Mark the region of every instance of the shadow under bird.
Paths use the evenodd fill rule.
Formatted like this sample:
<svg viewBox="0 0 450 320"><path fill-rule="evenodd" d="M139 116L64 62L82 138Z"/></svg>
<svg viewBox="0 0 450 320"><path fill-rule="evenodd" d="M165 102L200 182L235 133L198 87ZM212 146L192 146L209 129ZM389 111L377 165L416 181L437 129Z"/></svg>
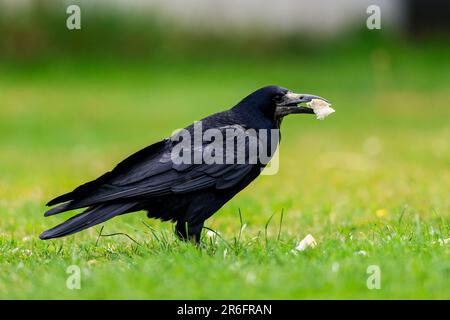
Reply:
<svg viewBox="0 0 450 320"><path fill-rule="evenodd" d="M191 161L180 163L173 161L173 150L182 142L168 138L151 145L133 154L121 162L112 170L104 174L95 180L86 183L48 202L47 206L59 205L47 211L44 216L48 216L75 209L86 208L85 211L40 234L41 239L57 238L73 234L106 221L118 215L144 210L150 218L156 218L166 221L176 222L176 235L181 239L199 241L204 222L259 175L267 163L259 160L251 161L247 155L243 161L236 161L238 156L237 148L233 148L227 155L232 161L223 161L223 163L211 163ZM247 96L231 109L211 115L201 120L202 132L212 129L226 134L227 130L239 127L245 130L252 129L256 132L256 140L260 139L260 132L278 130L284 116L291 114L314 114L314 109L299 104L314 101L329 103L319 96L307 94L298 94L278 86L267 86L256 91ZM273 155L279 143L279 135L275 140L267 138L263 149L269 150L269 158ZM248 151L252 139L243 139L244 148ZM184 129L195 134L195 123ZM193 142L189 147L193 154L197 145ZM210 141L201 141L200 147L206 147Z"/></svg>

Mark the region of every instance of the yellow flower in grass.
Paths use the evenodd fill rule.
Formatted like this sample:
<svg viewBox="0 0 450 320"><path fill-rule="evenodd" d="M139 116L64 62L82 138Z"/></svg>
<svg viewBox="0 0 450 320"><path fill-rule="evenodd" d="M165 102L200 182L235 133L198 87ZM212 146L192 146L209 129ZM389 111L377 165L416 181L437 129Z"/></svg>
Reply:
<svg viewBox="0 0 450 320"><path fill-rule="evenodd" d="M386 209L379 209L377 210L376 211L376 216L380 218L382 218L386 216L387 216L388 212Z"/></svg>

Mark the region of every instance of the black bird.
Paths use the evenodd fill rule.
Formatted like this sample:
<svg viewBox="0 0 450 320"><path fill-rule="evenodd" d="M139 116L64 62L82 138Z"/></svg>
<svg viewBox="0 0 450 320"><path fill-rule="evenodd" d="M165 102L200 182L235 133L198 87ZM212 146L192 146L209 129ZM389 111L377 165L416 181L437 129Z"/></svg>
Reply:
<svg viewBox="0 0 450 320"><path fill-rule="evenodd" d="M102 176L48 202L47 206L59 205L47 211L44 216L48 216L67 211L82 208L87 210L40 234L40 239L50 239L69 235L101 223L122 214L143 210L148 212L147 217L176 222L176 234L181 239L199 241L204 222L258 176L267 163L258 159L251 159L249 155L252 141L260 142L257 149L268 153L268 158L272 156L279 142L279 135L273 140L273 132L279 129L284 116L295 113L314 113L312 109L298 104L316 99L326 100L317 96L306 94L297 94L287 89L276 86L268 86L255 91L229 110L211 115L201 120L201 132L206 133L209 128L224 134L225 140L215 145L219 147L212 151L210 155L218 155L220 151L224 151L228 161L209 163L202 159L196 161L193 155L198 149L206 150L211 141L202 141L197 145L191 141L187 148L181 149L179 156L190 161L179 161L173 157L174 151L183 142L172 137L155 143L130 156L121 162L111 171ZM244 139L234 145L231 150L226 149L225 143L230 140L226 132L236 132L237 128L245 130ZM239 161L239 144L246 150L243 161ZM260 143L262 133L266 129L270 138L264 143ZM185 128L185 132L195 135L195 123ZM256 134L246 133L250 129L255 130ZM234 141L239 140L238 135L230 139Z"/></svg>

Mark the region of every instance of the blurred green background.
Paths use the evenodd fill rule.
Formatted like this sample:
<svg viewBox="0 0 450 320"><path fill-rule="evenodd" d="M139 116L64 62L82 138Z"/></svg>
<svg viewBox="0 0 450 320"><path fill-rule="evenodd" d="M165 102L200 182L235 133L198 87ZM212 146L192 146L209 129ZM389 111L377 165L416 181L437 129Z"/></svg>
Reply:
<svg viewBox="0 0 450 320"><path fill-rule="evenodd" d="M238 20L209 18L206 9L198 19L179 10L171 15L157 6L127 10L126 6L79 2L24 1L26 6L3 0L0 9L0 298L230 298L298 299L303 298L450 298L449 226L450 154L450 48L448 28L445 24L420 24L427 16L417 16L417 2L403 2L395 8L380 0L388 21L380 30L367 30L365 4L343 4L339 12L348 24L330 23L329 30L315 32L334 15L320 0L316 12L311 1L289 2L294 12L316 13L305 29L294 20L280 28L276 22L284 18L284 11L270 19L247 4ZM320 95L330 100L337 112L322 122L310 116L292 116L284 121L279 174L260 177L205 223L219 232L224 239L204 237L207 246L203 250L178 242L172 234L172 224L146 220L144 212L117 218L105 224L104 233L124 232L139 242L139 246L124 236L98 238L99 226L68 238L42 242L37 235L72 214L43 219L45 201L100 175L126 156L207 115L231 107L250 92L273 83L296 91ZM82 8L81 30L67 30L65 8L74 2ZM82 290L66 289L66 268L74 263L82 268ZM381 290L369 290L366 285L368 265L378 265L383 273ZM295 252L296 243L311 232L319 246L303 252ZM176 2L190 13L202 7L217 13L201 1ZM446 12L433 1L435 18ZM224 4L219 11L225 16L230 8Z"/></svg>

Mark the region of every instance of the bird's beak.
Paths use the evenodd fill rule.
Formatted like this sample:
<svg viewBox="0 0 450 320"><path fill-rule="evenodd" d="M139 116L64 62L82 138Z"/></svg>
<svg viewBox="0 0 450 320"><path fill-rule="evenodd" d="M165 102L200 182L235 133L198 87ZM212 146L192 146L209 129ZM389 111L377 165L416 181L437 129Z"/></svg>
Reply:
<svg viewBox="0 0 450 320"><path fill-rule="evenodd" d="M279 118L283 117L289 114L298 113L314 114L314 112L311 108L304 106L299 106L300 103L306 103L312 101L313 99L317 99L322 100L328 103L330 103L329 101L321 97L316 95L295 93L289 92L284 96L283 101L277 104L275 115Z"/></svg>

